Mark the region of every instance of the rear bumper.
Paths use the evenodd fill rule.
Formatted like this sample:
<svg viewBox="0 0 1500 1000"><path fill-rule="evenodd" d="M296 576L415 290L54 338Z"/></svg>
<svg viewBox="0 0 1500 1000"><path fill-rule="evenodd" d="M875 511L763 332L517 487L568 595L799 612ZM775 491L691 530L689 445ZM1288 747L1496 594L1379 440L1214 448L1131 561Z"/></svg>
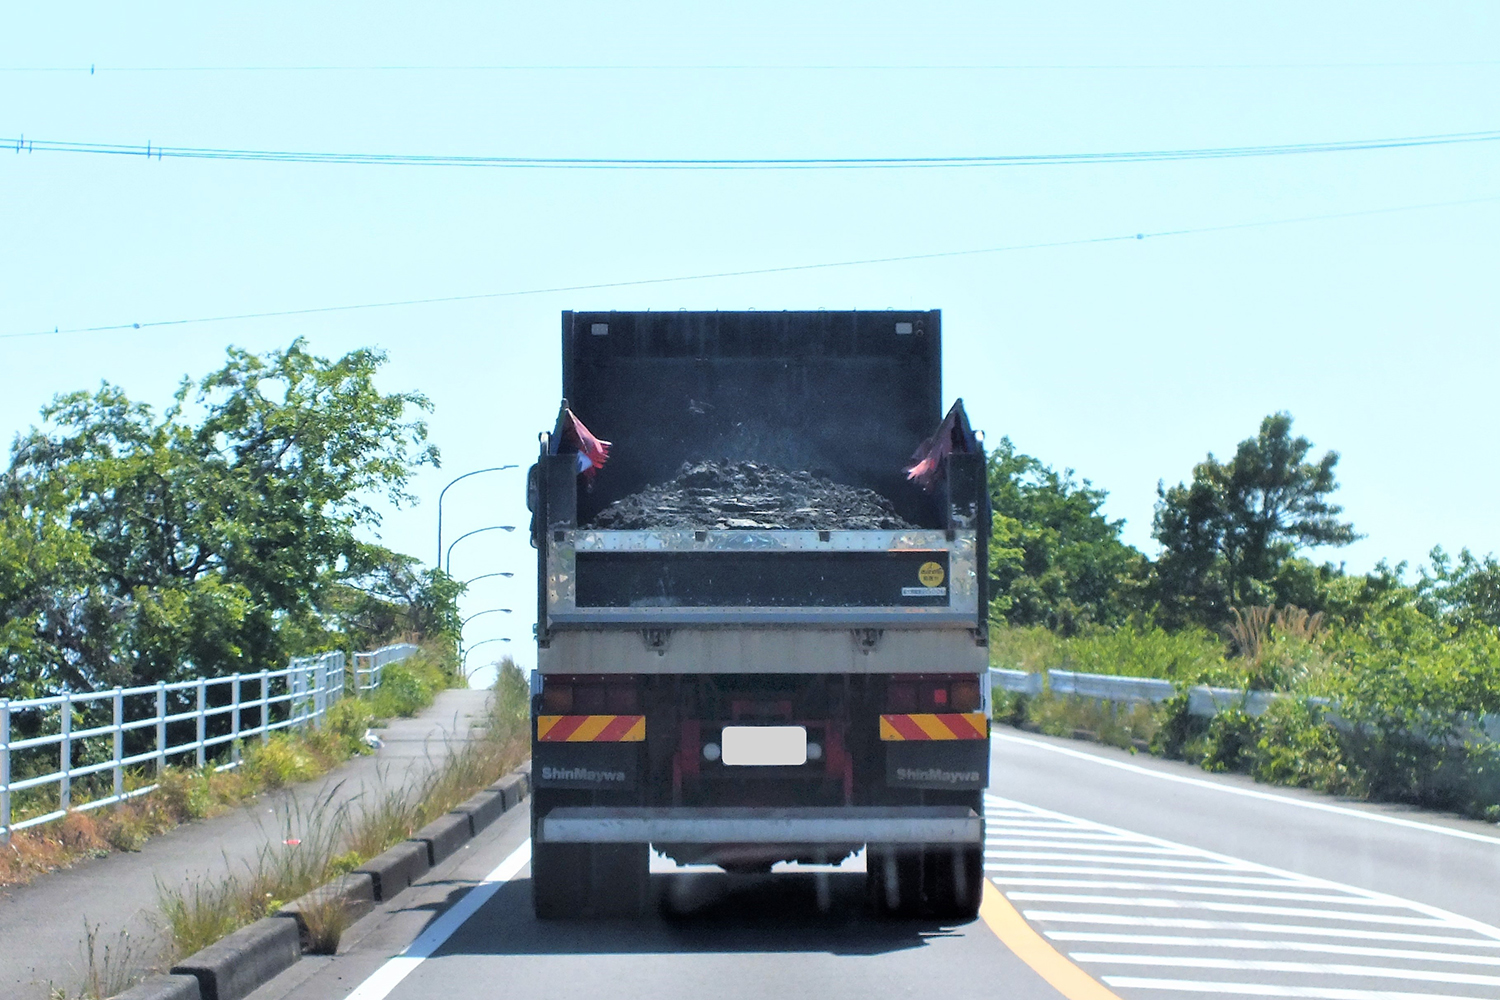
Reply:
<svg viewBox="0 0 1500 1000"><path fill-rule="evenodd" d="M971 809L960 806L902 807L785 808L781 809L666 807L638 808L567 807L553 809L538 823L537 838L544 843L626 843L782 845L840 845L874 843L982 844L983 820Z"/></svg>

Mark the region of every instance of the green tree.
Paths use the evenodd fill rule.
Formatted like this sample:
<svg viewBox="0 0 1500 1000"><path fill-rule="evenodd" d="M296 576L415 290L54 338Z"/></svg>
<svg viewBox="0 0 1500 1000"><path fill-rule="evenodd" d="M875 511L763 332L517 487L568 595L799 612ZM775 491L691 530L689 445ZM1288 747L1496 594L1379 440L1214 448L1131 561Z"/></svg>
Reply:
<svg viewBox="0 0 1500 1000"><path fill-rule="evenodd" d="M1033 457L1018 452L1007 437L989 451L987 476L993 513L989 553L991 584L991 620L1019 626L1039 624L1068 635L1089 624L1119 624L1136 608L1136 596L1144 562L1142 554L1119 540L1124 521L1107 519L1101 510L1108 494L1085 481L1077 482L1071 470L1059 473Z"/></svg>
<svg viewBox="0 0 1500 1000"><path fill-rule="evenodd" d="M1462 631L1478 628L1500 629L1500 563L1493 554L1480 558L1464 547L1455 559L1438 546L1429 555L1432 565L1431 571L1422 570L1416 588L1430 614Z"/></svg>
<svg viewBox="0 0 1500 1000"><path fill-rule="evenodd" d="M456 643L461 633L456 599L464 592L464 584L440 570L424 568L418 559L375 545L367 545L342 575L331 593L331 606L351 643L358 648L370 648L397 636L410 636L417 639L446 638Z"/></svg>
<svg viewBox="0 0 1500 1000"><path fill-rule="evenodd" d="M1159 484L1153 535L1164 548L1155 565L1155 590L1165 619L1174 623L1194 621L1216 627L1227 621L1230 607L1276 603L1276 582L1298 551L1306 547L1346 545L1360 537L1349 524L1337 519L1343 509L1327 500L1337 486L1334 471L1339 455L1331 450L1315 461L1308 460L1313 446L1308 439L1291 435L1292 417L1284 412L1265 417L1256 436L1240 443L1232 460L1220 462L1211 454L1194 468L1191 482L1167 488ZM1307 574L1292 572L1282 577L1289 584Z"/></svg>
<svg viewBox="0 0 1500 1000"><path fill-rule="evenodd" d="M0 487L0 683L9 691L141 682L276 666L288 656L331 643L330 590L365 555L358 533L379 528L376 494L398 504L410 500L405 488L417 465L438 460L422 421L407 416L431 408L419 393L381 393L373 381L385 355L361 349L334 360L314 356L300 340L265 357L231 348L224 367L196 383L185 379L172 406L160 417L113 386L61 396L43 411L44 425L18 437Z"/></svg>

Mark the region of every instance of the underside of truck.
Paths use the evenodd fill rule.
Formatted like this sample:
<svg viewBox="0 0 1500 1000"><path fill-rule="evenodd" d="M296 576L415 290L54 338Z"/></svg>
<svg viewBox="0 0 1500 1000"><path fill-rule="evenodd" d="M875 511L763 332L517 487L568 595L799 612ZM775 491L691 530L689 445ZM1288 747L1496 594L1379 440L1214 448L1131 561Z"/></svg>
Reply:
<svg viewBox="0 0 1500 1000"><path fill-rule="evenodd" d="M939 319L937 312L697 313L564 313L564 411L607 444L608 463L581 461L578 432L544 434L528 494L538 555L538 672L533 683L533 892L539 917L635 914L650 905L648 862L652 849L682 864L715 864L731 872L765 872L778 861L835 864L863 850L870 903L889 915L965 918L977 912L982 881L983 795L989 768L985 595L989 520L982 445L956 405L944 422L938 375ZM893 512L894 528L850 528L803 506L793 529L754 509L728 523L680 513L665 527L600 528L620 502L705 460L758 463L875 493ZM923 447L934 457L921 477L908 471ZM632 517L651 517L636 497ZM933 451L934 432L953 435Z"/></svg>

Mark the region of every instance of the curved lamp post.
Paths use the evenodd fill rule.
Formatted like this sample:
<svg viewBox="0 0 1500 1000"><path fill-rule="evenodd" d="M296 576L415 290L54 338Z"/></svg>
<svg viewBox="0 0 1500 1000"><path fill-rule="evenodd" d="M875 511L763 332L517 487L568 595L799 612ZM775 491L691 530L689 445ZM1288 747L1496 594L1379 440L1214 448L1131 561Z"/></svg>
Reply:
<svg viewBox="0 0 1500 1000"><path fill-rule="evenodd" d="M511 638L506 637L482 640L466 648L461 655L461 669L466 680L470 677L467 668L467 657L472 651L480 646L495 642L506 643L511 642Z"/></svg>
<svg viewBox="0 0 1500 1000"><path fill-rule="evenodd" d="M461 629L468 624L469 621L481 616L493 613L512 613L512 609L508 608L493 608L481 611L470 615L461 621Z"/></svg>
<svg viewBox="0 0 1500 1000"><path fill-rule="evenodd" d="M468 585L483 579L495 577L505 577L509 578L514 576L514 572L502 571L498 571L479 575L462 582L466 588Z"/></svg>
<svg viewBox="0 0 1500 1000"><path fill-rule="evenodd" d="M520 467L515 464L509 464L501 466L485 468L471 471L456 477L443 487L440 492L437 507L438 562L440 566L443 554L442 539L442 504L444 496L449 488L458 482L469 477L485 473L503 471Z"/></svg>
<svg viewBox="0 0 1500 1000"><path fill-rule="evenodd" d="M470 531L458 537L447 548L444 572L448 573L451 569L451 554L454 547L463 540L474 535L493 530L503 530L509 532L516 530L514 525L492 525Z"/></svg>

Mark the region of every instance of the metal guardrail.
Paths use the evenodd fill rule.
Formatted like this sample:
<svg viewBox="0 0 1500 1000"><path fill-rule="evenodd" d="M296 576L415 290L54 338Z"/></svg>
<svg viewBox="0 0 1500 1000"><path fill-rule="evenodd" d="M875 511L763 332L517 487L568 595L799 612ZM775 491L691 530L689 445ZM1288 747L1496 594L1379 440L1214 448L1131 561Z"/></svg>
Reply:
<svg viewBox="0 0 1500 1000"><path fill-rule="evenodd" d="M1176 685L1165 679L1096 674L1059 670L1027 671L1004 669L991 669L992 685L1011 692L1037 696L1045 692L1122 703L1143 702L1158 703L1176 696L1178 692ZM1274 700L1290 696L1273 692L1240 690L1199 685L1187 689L1189 714L1208 717L1230 710L1241 710L1253 716L1261 715ZM1310 702L1327 704L1327 699L1309 699Z"/></svg>
<svg viewBox="0 0 1500 1000"><path fill-rule="evenodd" d="M320 725L327 712L345 693L350 679L343 651L291 660L286 669L21 700L0 699L0 843L14 832L62 818L70 811L85 811L120 802L157 789L156 783L126 790L127 768L153 764L158 776L171 760L190 755L195 767L206 767L214 749L228 747L228 760L215 768L224 771L239 766L242 742L257 737L264 743L278 729ZM379 686L382 667L410 656L418 648L408 643L355 655L354 688L362 693ZM49 785L56 785L56 808L13 823L14 793ZM30 751L56 746L57 770L15 779L13 766ZM103 790L91 781L82 790L96 794L84 802L74 801L79 780L109 771L112 782ZM11 738L16 729L40 731L22 739ZM31 712L41 723L17 726ZM145 739L129 739L128 733L150 732Z"/></svg>
<svg viewBox="0 0 1500 1000"><path fill-rule="evenodd" d="M397 643L367 652L356 653L354 673L356 692L363 693L375 689L380 685L383 667L389 663L398 662L407 658L417 651L418 647L410 643Z"/></svg>
<svg viewBox="0 0 1500 1000"><path fill-rule="evenodd" d="M1047 692L1120 703L1145 702L1158 703L1178 695L1178 687L1165 679L1093 674L1059 670L1028 671L992 668L990 672L992 688L1035 697ZM1188 714L1200 717L1212 717L1226 711L1241 711L1254 718L1264 714L1275 702L1299 697L1284 693L1197 685L1186 689ZM1473 715L1464 717L1455 735L1448 738L1460 741L1477 739L1500 743L1500 714ZM1306 704L1328 710L1324 718L1335 727L1344 728L1350 724L1339 716L1331 699L1316 696L1300 698Z"/></svg>

